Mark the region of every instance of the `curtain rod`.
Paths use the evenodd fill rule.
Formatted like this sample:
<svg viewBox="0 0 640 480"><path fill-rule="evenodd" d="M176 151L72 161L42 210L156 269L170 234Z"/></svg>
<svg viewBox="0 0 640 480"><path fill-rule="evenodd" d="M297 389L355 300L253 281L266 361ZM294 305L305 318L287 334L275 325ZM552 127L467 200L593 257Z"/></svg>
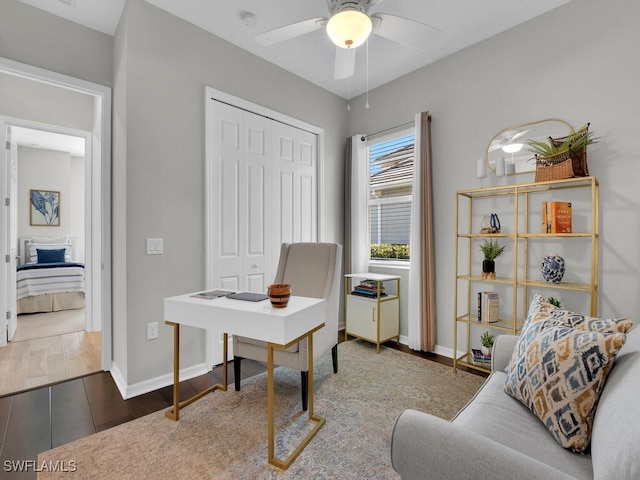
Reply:
<svg viewBox="0 0 640 480"><path fill-rule="evenodd" d="M388 128L377 132L364 135L365 138L377 136L395 130L401 129L408 126L416 124L415 123L415 121L411 121L403 124Z"/></svg>

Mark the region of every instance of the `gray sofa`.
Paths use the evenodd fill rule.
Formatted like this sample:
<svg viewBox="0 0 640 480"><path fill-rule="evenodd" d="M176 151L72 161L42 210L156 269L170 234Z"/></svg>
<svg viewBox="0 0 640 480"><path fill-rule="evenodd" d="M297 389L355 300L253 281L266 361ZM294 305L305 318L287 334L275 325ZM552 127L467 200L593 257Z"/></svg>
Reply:
<svg viewBox="0 0 640 480"><path fill-rule="evenodd" d="M599 479L631 480L640 478L640 327L635 327L627 333L627 340L617 356L601 395L594 421L589 454L576 454L561 447L542 423L523 404L504 393L505 371L518 337L507 335L498 336L494 345L492 372L476 395L450 422L415 410L407 410L401 413L393 430L391 453L393 467L403 480L442 479Z"/></svg>

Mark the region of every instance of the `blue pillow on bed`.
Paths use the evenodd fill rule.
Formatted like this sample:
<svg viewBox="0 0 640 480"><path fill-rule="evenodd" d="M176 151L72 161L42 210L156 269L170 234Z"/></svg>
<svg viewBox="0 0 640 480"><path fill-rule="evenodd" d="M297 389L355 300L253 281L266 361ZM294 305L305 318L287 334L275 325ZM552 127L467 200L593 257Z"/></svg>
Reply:
<svg viewBox="0 0 640 480"><path fill-rule="evenodd" d="M37 263L58 263L65 262L65 249L37 249Z"/></svg>

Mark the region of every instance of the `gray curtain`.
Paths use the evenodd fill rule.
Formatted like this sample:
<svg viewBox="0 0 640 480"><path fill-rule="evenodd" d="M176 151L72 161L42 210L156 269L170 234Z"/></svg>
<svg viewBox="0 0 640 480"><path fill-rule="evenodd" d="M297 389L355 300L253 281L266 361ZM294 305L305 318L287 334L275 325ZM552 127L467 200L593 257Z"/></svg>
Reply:
<svg viewBox="0 0 640 480"><path fill-rule="evenodd" d="M435 348L436 333L435 302L435 265L433 219L431 134L430 129L431 117L427 111L416 115L416 146L414 164L414 180L412 214L411 257L409 283L409 333L409 348L432 352Z"/></svg>

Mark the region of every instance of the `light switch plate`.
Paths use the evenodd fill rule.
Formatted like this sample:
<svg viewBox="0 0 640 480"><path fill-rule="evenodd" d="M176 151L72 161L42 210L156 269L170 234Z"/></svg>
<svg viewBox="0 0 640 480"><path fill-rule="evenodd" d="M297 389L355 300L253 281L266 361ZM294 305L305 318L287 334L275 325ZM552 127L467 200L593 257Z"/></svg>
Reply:
<svg viewBox="0 0 640 480"><path fill-rule="evenodd" d="M159 255L163 254L163 238L147 238L147 252L146 250L147 255Z"/></svg>

